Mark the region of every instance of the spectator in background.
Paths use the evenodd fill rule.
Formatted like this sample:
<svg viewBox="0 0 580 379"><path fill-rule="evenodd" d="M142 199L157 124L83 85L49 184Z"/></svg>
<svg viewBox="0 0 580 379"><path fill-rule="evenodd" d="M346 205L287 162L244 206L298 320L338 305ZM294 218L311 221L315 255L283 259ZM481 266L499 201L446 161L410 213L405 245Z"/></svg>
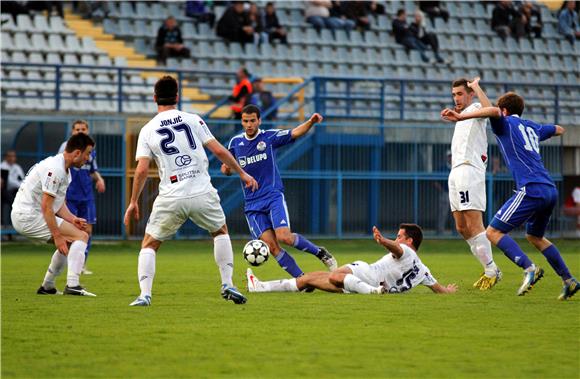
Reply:
<svg viewBox="0 0 580 379"><path fill-rule="evenodd" d="M543 24L540 9L536 5L529 1L525 1L521 6L520 13L524 16L527 21L525 27L525 32L530 38L533 32L535 38L542 38L542 34Z"/></svg>
<svg viewBox="0 0 580 379"><path fill-rule="evenodd" d="M190 57L190 50L183 45L183 40L180 28L177 25L177 21L173 16L169 16L164 22L164 24L159 28L156 41L157 57L158 64L166 64L167 57Z"/></svg>
<svg viewBox="0 0 580 379"><path fill-rule="evenodd" d="M578 17L578 13L575 11L576 1L567 1L565 9L562 10L558 18L558 32L564 36L572 44L574 44L575 40L580 38L580 29Z"/></svg>
<svg viewBox="0 0 580 379"><path fill-rule="evenodd" d="M17 25L17 16L20 14L29 14L29 10L19 1L1 1L1 13L8 14L12 16L14 24Z"/></svg>
<svg viewBox="0 0 580 379"><path fill-rule="evenodd" d="M425 29L423 12L416 10L415 13L415 18L413 23L409 27L410 34L414 36L418 40L427 46L431 46L434 53L435 58L438 63L447 63L441 56L439 50L439 44L437 36L433 33L427 32Z"/></svg>
<svg viewBox="0 0 580 379"><path fill-rule="evenodd" d="M247 12L245 12L244 3L240 1L233 1L219 20L217 24L217 35L226 40L232 42L238 42L242 44L254 42L254 29L251 25L251 21Z"/></svg>
<svg viewBox="0 0 580 379"><path fill-rule="evenodd" d="M333 3L329 0L309 0L306 4L305 17L307 22L311 24L319 33L323 27L330 29L334 34L334 30L343 29L349 32L354 26L354 22L348 20L344 20L331 14L331 8L333 8ZM332 11L336 13L336 10Z"/></svg>
<svg viewBox="0 0 580 379"><path fill-rule="evenodd" d="M50 18L54 7L54 9L59 17L64 18L63 3L62 1L26 1L26 7L30 10L40 12L47 11Z"/></svg>
<svg viewBox="0 0 580 379"><path fill-rule="evenodd" d="M1 209L2 225L10 225L10 215L12 208L12 204L20 186L25 176L21 166L17 162L16 152L13 150L9 150L5 153L4 160L0 163L0 168L2 172L2 190Z"/></svg>
<svg viewBox="0 0 580 379"><path fill-rule="evenodd" d="M370 24L369 13L368 7L366 3L361 1L345 1L341 3L341 7L342 11L346 18L355 22L356 26L362 30L370 30L371 26Z"/></svg>
<svg viewBox="0 0 580 379"><path fill-rule="evenodd" d="M364 1L365 4L369 13L376 16L381 15L385 15L386 13L385 6L376 1Z"/></svg>
<svg viewBox="0 0 580 379"><path fill-rule="evenodd" d="M504 40L512 34L513 30L514 24L519 16L518 12L513 8L511 1L499 1L496 5L492 13L491 24L491 28Z"/></svg>
<svg viewBox="0 0 580 379"><path fill-rule="evenodd" d="M287 44L287 31L279 22L273 2L268 2L266 5L265 10L262 14L262 22L265 31L268 35L268 39L271 44L275 40L279 40L283 44Z"/></svg>
<svg viewBox="0 0 580 379"><path fill-rule="evenodd" d="M429 17L433 26L435 26L435 18L439 17L443 19L447 23L449 19L449 12L445 8L441 7L440 1L419 1L419 8L422 12L426 13Z"/></svg>
<svg viewBox="0 0 580 379"><path fill-rule="evenodd" d="M271 92L266 90L263 82L261 78L256 78L252 84L253 88L253 92L251 95L248 103L258 106L263 112L265 112L276 103L276 99ZM277 107L269 115L265 116L261 115L264 120L275 120L277 117Z"/></svg>
<svg viewBox="0 0 580 379"><path fill-rule="evenodd" d="M78 1L73 3L73 10L81 14L83 18L88 19L97 19L101 20L108 17L110 12L109 5L107 1Z"/></svg>
<svg viewBox="0 0 580 379"><path fill-rule="evenodd" d="M265 31L265 27L263 23L263 18L261 17L261 13L256 3L250 3L248 12L247 12L250 24L254 31L254 44L267 43L269 40L268 35Z"/></svg>
<svg viewBox="0 0 580 379"><path fill-rule="evenodd" d="M250 75L246 68L241 67L238 71L236 75L237 75L237 82L232 90L232 95L228 98L233 103L230 108L231 108L233 115L234 119L241 119L242 110L253 92L253 88L252 84L250 80Z"/></svg>
<svg viewBox="0 0 580 379"><path fill-rule="evenodd" d="M187 17L193 18L195 23L208 23L213 30L216 16L211 7L213 2L209 1L186 1L185 8L185 13Z"/></svg>
<svg viewBox="0 0 580 379"><path fill-rule="evenodd" d="M418 50L423 61L423 62L428 63L429 59L426 53L427 46L416 37L412 32L406 20L406 11L403 9L399 9L397 12L397 16L392 23L393 33L395 37L396 42L404 46L408 49L414 50Z"/></svg>

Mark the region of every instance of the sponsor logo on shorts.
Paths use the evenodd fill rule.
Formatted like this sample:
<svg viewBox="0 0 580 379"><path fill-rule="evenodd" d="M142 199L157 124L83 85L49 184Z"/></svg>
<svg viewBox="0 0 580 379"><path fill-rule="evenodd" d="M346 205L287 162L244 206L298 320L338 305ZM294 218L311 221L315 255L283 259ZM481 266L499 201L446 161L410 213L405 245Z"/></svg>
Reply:
<svg viewBox="0 0 580 379"><path fill-rule="evenodd" d="M175 164L179 167L187 166L188 165L192 162L192 158L188 155L184 155L180 156L177 156L175 159Z"/></svg>

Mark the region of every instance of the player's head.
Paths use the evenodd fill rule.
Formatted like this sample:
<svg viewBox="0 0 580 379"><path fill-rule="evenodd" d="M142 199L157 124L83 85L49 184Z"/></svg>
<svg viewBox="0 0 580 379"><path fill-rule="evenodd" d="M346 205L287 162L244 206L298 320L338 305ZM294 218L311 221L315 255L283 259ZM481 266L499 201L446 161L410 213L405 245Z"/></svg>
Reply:
<svg viewBox="0 0 580 379"><path fill-rule="evenodd" d="M398 9L396 14L397 18L398 19L404 21L406 20L406 13L405 9L401 9L403 8L399 9Z"/></svg>
<svg viewBox="0 0 580 379"><path fill-rule="evenodd" d="M70 137L66 145L65 149L65 153L72 156L72 164L76 167L80 167L84 165L88 160L95 144L94 140L88 135L84 133L79 133Z"/></svg>
<svg viewBox="0 0 580 379"><path fill-rule="evenodd" d="M259 130L261 123L261 113L260 108L253 104L249 104L242 109L241 120L243 128L247 136L251 138L256 135Z"/></svg>
<svg viewBox="0 0 580 379"><path fill-rule="evenodd" d="M9 150L7 150L4 155L4 160L9 164L15 164L17 159L15 150L11 149Z"/></svg>
<svg viewBox="0 0 580 379"><path fill-rule="evenodd" d="M516 115L521 116L524 110L525 105L522 97L517 94L513 92L509 92L499 97L497 104L501 111L504 116Z"/></svg>
<svg viewBox="0 0 580 379"><path fill-rule="evenodd" d="M159 79L156 83L154 89L154 101L160 106L167 106L176 105L178 100L178 84L176 79L168 75L166 75Z"/></svg>
<svg viewBox="0 0 580 379"><path fill-rule="evenodd" d="M417 252L422 242L423 236L421 227L415 224L405 223L400 224L398 233L395 241L400 244L404 244L412 248Z"/></svg>
<svg viewBox="0 0 580 379"><path fill-rule="evenodd" d="M79 133L88 134L89 134L89 126L87 121L86 120L78 119L79 120L75 120L72 124L72 130L71 135L75 135Z"/></svg>
<svg viewBox="0 0 580 379"><path fill-rule="evenodd" d="M452 94L455 105L456 111L462 111L470 105L472 101L474 96L474 92L468 85L468 79L464 78L460 78L453 81L452 86Z"/></svg>

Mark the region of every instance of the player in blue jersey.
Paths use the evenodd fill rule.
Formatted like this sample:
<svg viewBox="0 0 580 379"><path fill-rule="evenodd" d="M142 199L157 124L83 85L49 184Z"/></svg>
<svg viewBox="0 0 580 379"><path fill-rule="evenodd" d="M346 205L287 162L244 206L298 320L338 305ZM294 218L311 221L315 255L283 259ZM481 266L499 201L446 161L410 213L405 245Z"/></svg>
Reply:
<svg viewBox="0 0 580 379"><path fill-rule="evenodd" d="M93 180L95 183L95 187L99 193L104 193L106 188L104 180L98 170L95 150L93 150L88 161L81 167L71 169L72 182L70 184L67 191L66 198L67 205L70 211L78 217L86 219L88 224L85 231L88 233L89 237L85 253L85 265L82 271L83 274L93 274L87 269L86 264L91 246L93 226L96 224L96 208L93 190ZM77 120L73 122L71 135L75 135L81 133L89 135L89 126L87 121L83 120ZM66 140L59 149L59 153L63 152L66 145Z"/></svg>
<svg viewBox="0 0 580 379"><path fill-rule="evenodd" d="M253 192L244 187L245 209L245 215L253 238L262 240L267 243L272 253L281 267L294 277L303 276L303 271L299 268L293 257L279 245L280 241L284 244L309 253L320 259L331 271L338 267L334 257L323 247L317 246L300 234L291 232L289 215L284 195L284 189L276 162L276 149L285 145L290 144L308 132L313 125L322 121L322 116L316 113L312 115L308 121L291 130L261 130L261 111L256 105L246 105L242 111L242 125L245 132L231 139L228 149L246 171L255 178L259 185L259 189ZM226 165L222 165L221 170L225 175L231 175L232 171Z"/></svg>
<svg viewBox="0 0 580 379"><path fill-rule="evenodd" d="M573 296L580 288L580 284L571 274L556 246L544 237L552 212L557 203L557 189L549 173L544 166L540 152L539 142L554 136L562 135L565 129L560 126L548 124L544 125L520 118L524 108L524 99L515 93L509 92L498 98L498 107L486 107L472 112L459 114L449 109L442 110L441 116L444 120L457 121L473 118L490 117L491 125L506 164L509 168L516 183L517 191L496 213L486 232L488 239L496 246L501 249L508 258L524 270L524 281L516 293L521 296L531 290L534 284L542 278L544 272L542 268L536 266L507 233L526 222L526 239L544 255L551 266L564 282L563 289L558 299L565 300Z"/></svg>

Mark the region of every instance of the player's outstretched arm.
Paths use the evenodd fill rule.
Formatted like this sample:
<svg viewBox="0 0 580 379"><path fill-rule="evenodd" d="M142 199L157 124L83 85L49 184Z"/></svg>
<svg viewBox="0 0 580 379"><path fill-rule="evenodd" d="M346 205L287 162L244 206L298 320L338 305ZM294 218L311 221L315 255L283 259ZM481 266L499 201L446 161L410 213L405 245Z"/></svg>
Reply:
<svg viewBox="0 0 580 379"><path fill-rule="evenodd" d="M497 107L484 107L484 108L466 113L459 113L455 111L448 108L441 111L441 118L446 121L454 122L461 121L469 119L478 118L486 118L490 117L494 118L498 118L502 116L500 109Z"/></svg>
<svg viewBox="0 0 580 379"><path fill-rule="evenodd" d="M458 288L459 287L455 284L449 284L446 286L442 286L441 284L437 283L429 287L434 293L441 294L448 294L457 292Z"/></svg>
<svg viewBox="0 0 580 379"><path fill-rule="evenodd" d="M392 240L387 239L383 237L379 229L375 226L373 226L373 237L378 244L384 247L390 251L398 260L403 254L403 250L400 245L396 242Z"/></svg>
<svg viewBox="0 0 580 379"><path fill-rule="evenodd" d="M313 126L318 123L322 122L323 118L320 114L316 113L314 113L307 121L291 130L291 136L294 140L306 134L311 128Z"/></svg>
<svg viewBox="0 0 580 379"><path fill-rule="evenodd" d="M250 188L254 191L258 189L258 185L254 178L248 174L241 168L236 160L232 155L221 143L214 139L212 139L205 145L225 166L225 168L222 164L222 172L224 173L234 171L238 173L241 179L244 183L246 188Z"/></svg>
<svg viewBox="0 0 580 379"><path fill-rule="evenodd" d="M135 220L139 220L140 216L138 201L143 189L147 179L148 172L150 161L150 159L145 157L139 157L137 167L135 173L132 190L130 203L125 213L124 220L124 224L128 227L131 217L133 216Z"/></svg>
<svg viewBox="0 0 580 379"><path fill-rule="evenodd" d="M489 99L486 94L483 90L479 85L480 77L476 77L471 81L467 83L468 87L472 89L474 91L480 102L483 107L491 107L492 105L491 101Z"/></svg>

